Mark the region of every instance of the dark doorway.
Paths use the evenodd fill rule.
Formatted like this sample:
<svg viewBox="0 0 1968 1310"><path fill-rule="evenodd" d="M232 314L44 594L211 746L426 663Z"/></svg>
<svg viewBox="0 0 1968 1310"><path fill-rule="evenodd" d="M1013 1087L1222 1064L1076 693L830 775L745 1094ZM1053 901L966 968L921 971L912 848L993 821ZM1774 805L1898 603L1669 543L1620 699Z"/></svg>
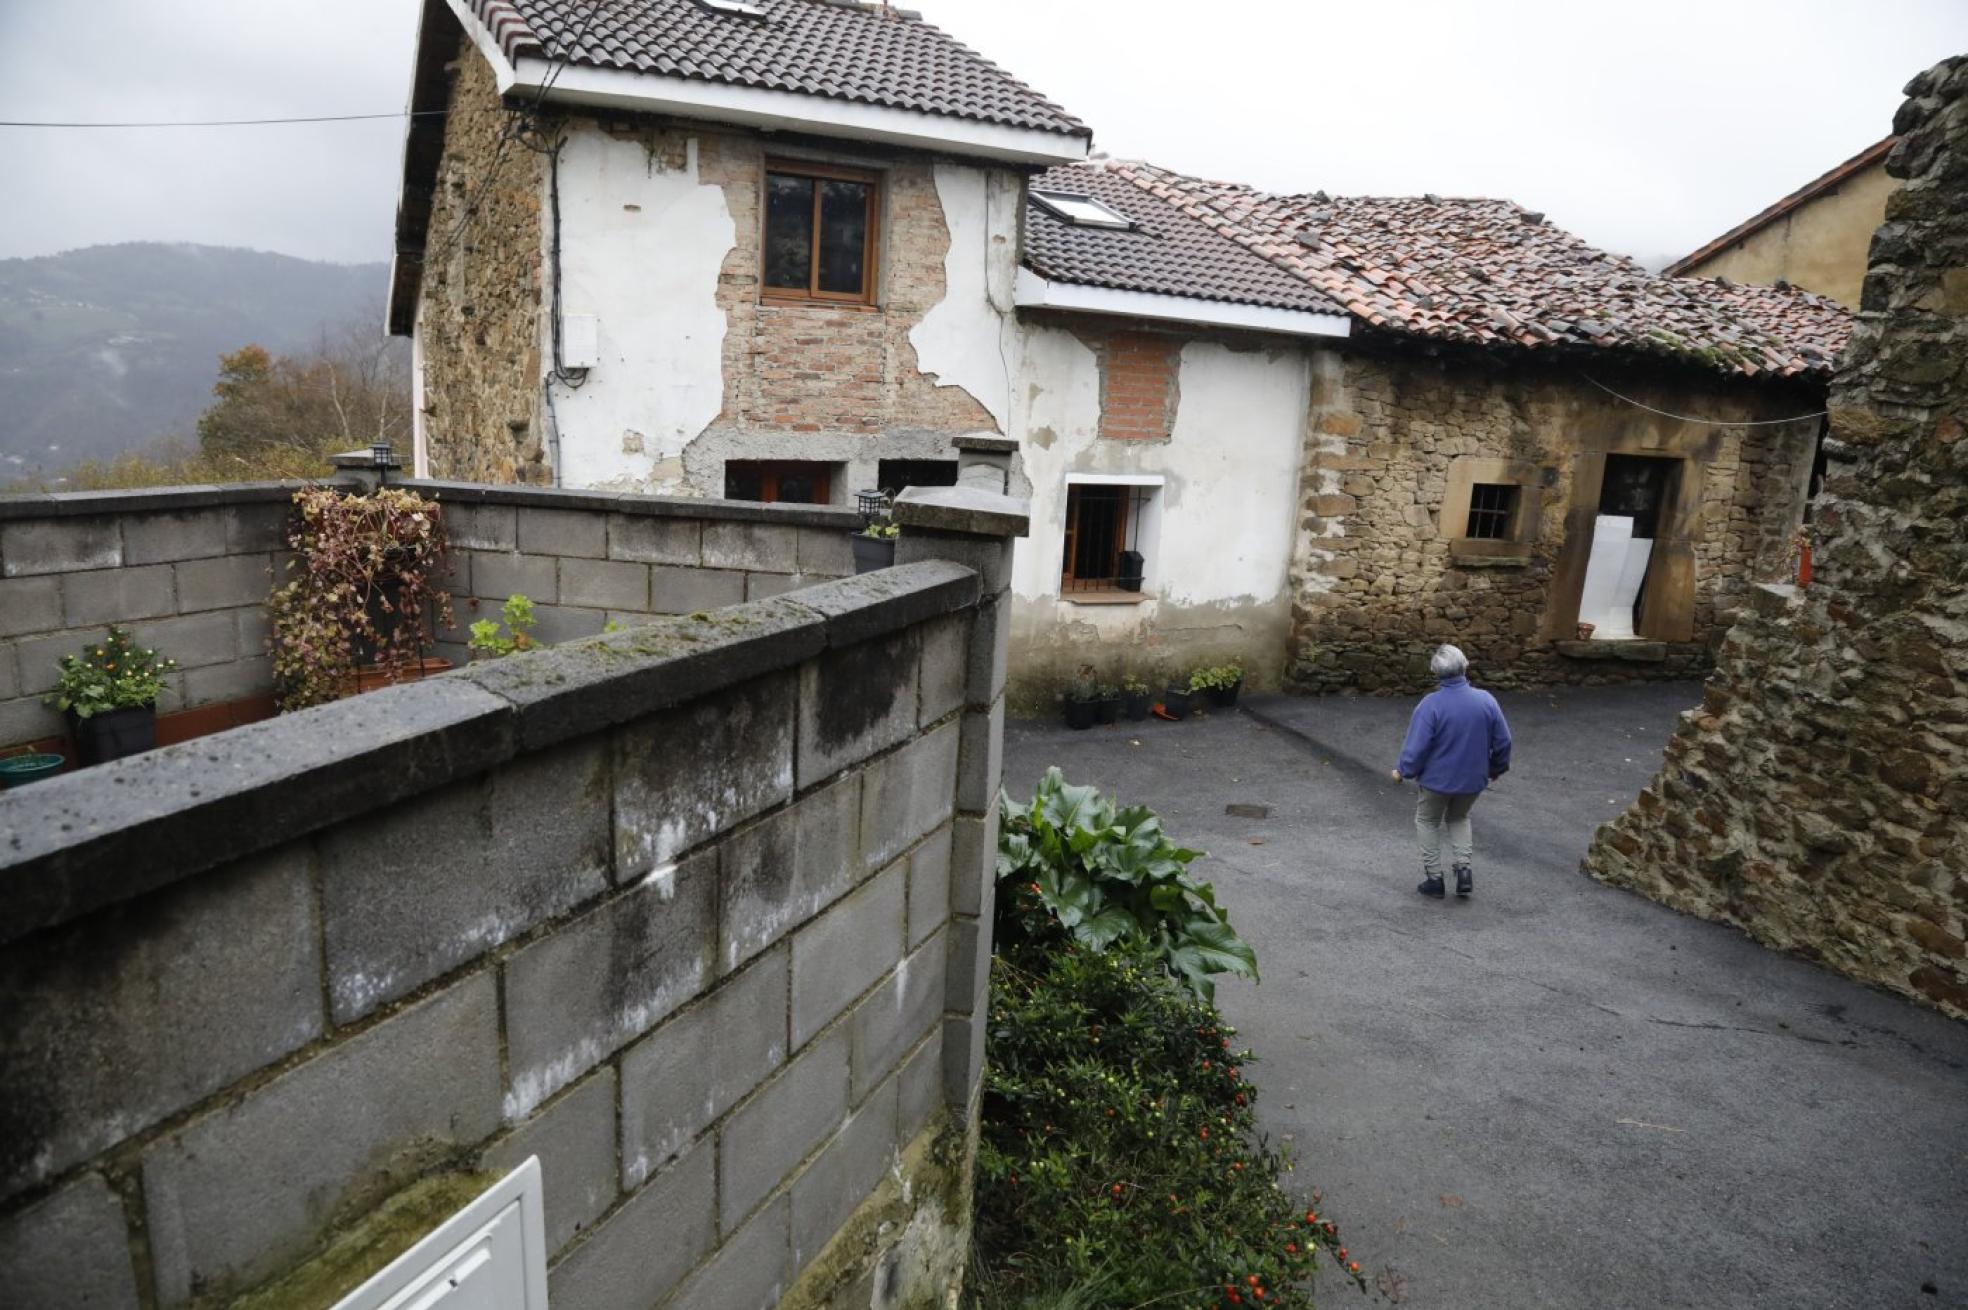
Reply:
<svg viewBox="0 0 1968 1310"><path fill-rule="evenodd" d="M1633 537L1651 539L1658 537L1663 508L1671 502L1681 460L1671 458L1610 454L1606 458L1599 508L1599 514L1634 518Z"/></svg>
<svg viewBox="0 0 1968 1310"><path fill-rule="evenodd" d="M958 478L958 462L954 460L928 459L882 459L878 465L878 485L881 490L893 494L911 486L955 486Z"/></svg>

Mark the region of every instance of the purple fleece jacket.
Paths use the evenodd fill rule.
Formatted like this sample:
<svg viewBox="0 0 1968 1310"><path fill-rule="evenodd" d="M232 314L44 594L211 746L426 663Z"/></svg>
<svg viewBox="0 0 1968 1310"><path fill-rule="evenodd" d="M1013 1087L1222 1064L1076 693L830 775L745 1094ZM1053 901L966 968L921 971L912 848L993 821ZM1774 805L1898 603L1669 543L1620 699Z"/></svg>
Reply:
<svg viewBox="0 0 1968 1310"><path fill-rule="evenodd" d="M1403 779L1416 779L1427 790L1452 795L1469 795L1481 793L1490 781L1508 771L1513 741L1500 707L1489 692L1470 686L1465 677L1443 678L1439 689L1423 698L1414 711L1397 768Z"/></svg>

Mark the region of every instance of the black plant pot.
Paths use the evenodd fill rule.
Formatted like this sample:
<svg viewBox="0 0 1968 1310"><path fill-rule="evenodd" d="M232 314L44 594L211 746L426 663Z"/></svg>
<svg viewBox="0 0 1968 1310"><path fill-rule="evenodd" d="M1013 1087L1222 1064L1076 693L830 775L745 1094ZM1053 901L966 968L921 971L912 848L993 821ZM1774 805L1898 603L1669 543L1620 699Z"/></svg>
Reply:
<svg viewBox="0 0 1968 1310"><path fill-rule="evenodd" d="M1241 683L1241 679L1226 687L1211 687L1209 694L1213 704L1220 707L1231 707L1237 704Z"/></svg>
<svg viewBox="0 0 1968 1310"><path fill-rule="evenodd" d="M1169 716L1178 720L1186 718L1191 707L1193 693L1188 690L1171 687L1164 692L1164 709Z"/></svg>
<svg viewBox="0 0 1968 1310"><path fill-rule="evenodd" d="M1094 724L1097 710L1097 702L1093 700L1078 700L1069 697L1065 702L1065 721L1070 730L1087 730Z"/></svg>
<svg viewBox="0 0 1968 1310"><path fill-rule="evenodd" d="M155 705L124 708L101 712L84 719L70 711L68 717L79 761L83 766L104 763L154 749L156 742L156 714Z"/></svg>
<svg viewBox="0 0 1968 1310"><path fill-rule="evenodd" d="M851 539L856 575L891 567L894 563L896 541L892 538L875 538L856 533Z"/></svg>
<svg viewBox="0 0 1968 1310"><path fill-rule="evenodd" d="M1122 698L1122 712L1129 721L1144 721L1148 716L1151 704L1150 693L1144 692L1124 692Z"/></svg>
<svg viewBox="0 0 1968 1310"><path fill-rule="evenodd" d="M1121 705L1121 698L1118 694L1102 697L1095 701L1096 722L1103 725L1113 724L1118 721Z"/></svg>

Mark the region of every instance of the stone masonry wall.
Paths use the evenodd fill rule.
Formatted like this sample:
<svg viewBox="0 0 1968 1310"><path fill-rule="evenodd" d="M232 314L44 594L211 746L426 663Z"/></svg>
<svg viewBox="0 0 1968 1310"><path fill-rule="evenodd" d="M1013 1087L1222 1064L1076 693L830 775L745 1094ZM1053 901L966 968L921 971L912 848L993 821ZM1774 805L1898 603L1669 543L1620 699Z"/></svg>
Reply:
<svg viewBox="0 0 1968 1310"><path fill-rule="evenodd" d="M1462 645L1483 681L1495 686L1686 676L1707 666L1726 619L1750 584L1784 577L1814 453L1818 419L1758 428L1690 424L1648 413L1596 389L1571 369L1437 361L1402 355L1314 352L1313 395L1302 472L1301 514L1292 570L1291 680L1307 690L1413 691L1430 687L1426 656L1441 641ZM1583 453L1610 451L1638 454L1685 454L1701 481L1702 508L1693 532L1695 587L1692 642L1627 644L1623 659L1572 659L1560 652L1577 615L1552 613L1575 475ZM1453 467L1464 456L1520 463L1540 503L1529 539L1516 559L1458 558L1440 528ZM1685 373L1646 378L1604 370L1607 384L1660 410L1706 417L1768 419L1821 408L1809 387L1737 387Z"/></svg>
<svg viewBox="0 0 1968 1310"><path fill-rule="evenodd" d="M1968 1019L1968 59L1953 58L1913 80L1893 128L1902 138L1888 159L1888 172L1904 180L1873 239L1859 323L1833 389L1829 468L1814 583L1802 595L1771 589L1728 637L1701 709L1690 713L1669 745L1665 766L1632 809L1601 829L1584 864L1593 875L1691 913L1736 925L1763 941Z"/></svg>
<svg viewBox="0 0 1968 1310"><path fill-rule="evenodd" d="M403 483L439 501L450 540L451 587L456 627L439 631L434 653L459 665L468 662L469 625L478 619L496 619L507 597L522 593L535 603L535 639L552 644L601 633L610 621L626 627L656 615L688 614L775 596L854 573L849 534L861 529L861 517L847 509L415 480Z"/></svg>
<svg viewBox="0 0 1968 1310"><path fill-rule="evenodd" d="M418 310L423 370L421 421L433 477L489 483L550 483L553 477L541 413L541 330L543 157L516 141L501 141L509 120L497 94L492 69L463 37L449 102L444 151L432 200Z"/></svg>
<svg viewBox="0 0 1968 1310"><path fill-rule="evenodd" d="M162 714L270 695L272 688L264 601L285 574L284 523L295 484L263 484L216 488L173 488L154 491L0 497L0 747L59 736L64 730L61 715L41 700L57 684L59 659L103 638L110 623L129 627L136 641L177 660L180 669L168 677L158 708Z"/></svg>
<svg viewBox="0 0 1968 1310"><path fill-rule="evenodd" d="M583 1309L940 1306L953 1297L966 1252L973 1107L980 1083L992 856L977 819L998 791L1007 539L928 532L913 544L917 563L730 608L675 618L354 698L1 795L0 1044L0 1282L21 1305L324 1307L529 1154L542 1158L553 1303Z"/></svg>

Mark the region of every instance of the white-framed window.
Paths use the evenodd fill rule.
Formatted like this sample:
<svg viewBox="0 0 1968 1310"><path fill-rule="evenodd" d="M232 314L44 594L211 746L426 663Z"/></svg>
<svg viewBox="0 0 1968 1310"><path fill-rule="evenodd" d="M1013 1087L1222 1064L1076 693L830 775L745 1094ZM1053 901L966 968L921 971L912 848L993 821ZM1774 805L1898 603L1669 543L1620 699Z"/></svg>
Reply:
<svg viewBox="0 0 1968 1310"><path fill-rule="evenodd" d="M1072 225L1127 230L1134 226L1132 220L1099 200L1087 194L1033 189L1030 194L1032 199L1049 212Z"/></svg>
<svg viewBox="0 0 1968 1310"><path fill-rule="evenodd" d="M1075 474L1067 477L1060 579L1060 596L1069 601L1104 603L1153 599L1157 582L1163 479L1157 475Z"/></svg>

